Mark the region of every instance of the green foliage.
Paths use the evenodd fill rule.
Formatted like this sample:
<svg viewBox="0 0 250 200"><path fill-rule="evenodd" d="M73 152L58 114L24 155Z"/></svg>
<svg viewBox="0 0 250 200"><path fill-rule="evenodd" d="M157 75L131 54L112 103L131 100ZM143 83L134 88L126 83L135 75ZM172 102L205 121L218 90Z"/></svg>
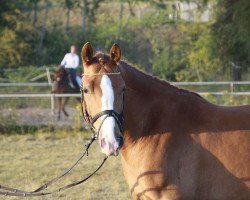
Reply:
<svg viewBox="0 0 250 200"><path fill-rule="evenodd" d="M28 57L31 51L31 44L27 41L25 41L26 37L22 37L25 33L29 31L29 25L25 24L18 20L20 15L20 10L16 10L11 13L7 15L4 15L4 19L3 19L7 25L4 29L3 26L0 30L0 66L5 67L15 67L21 64L28 64L29 60L29 58Z"/></svg>
<svg viewBox="0 0 250 200"><path fill-rule="evenodd" d="M225 66L229 66L229 62L233 62L239 65L243 68L243 71L245 71L249 68L250 64L250 23L249 19L250 13L250 0L237 0L239 1L231 0L218 0L216 8L216 20L212 28L214 34L216 38L217 47L218 51L218 55L223 61Z"/></svg>
<svg viewBox="0 0 250 200"><path fill-rule="evenodd" d="M0 132L6 132L9 127L17 125L16 124L16 120L17 116L16 115L12 113L9 115L3 115L1 112L0 117Z"/></svg>
<svg viewBox="0 0 250 200"><path fill-rule="evenodd" d="M249 105L250 103L250 97L248 96L229 96L227 93L227 91L225 91L225 95L220 96L216 96L211 94L208 94L204 96L208 101L217 105L230 106L247 105Z"/></svg>
<svg viewBox="0 0 250 200"><path fill-rule="evenodd" d="M226 71L225 70L219 58L216 56L217 52L215 44L213 35L211 33L209 24L196 24L189 35L190 40L191 42L191 46L187 54L187 62L189 63L189 67L182 71L178 72L177 76L177 80L194 81L207 81L220 80L221 77L225 78L225 75L222 73ZM196 33L202 33L199 35Z"/></svg>
<svg viewBox="0 0 250 200"><path fill-rule="evenodd" d="M181 25L173 24L167 24L164 28L164 26L158 28L158 31L162 31L161 37L156 37L153 43L153 51L154 55L152 60L153 72L157 75L164 79L175 81L177 80L177 73L183 70L188 67L187 58L187 53L190 46L189 42L187 39L187 34L182 30L187 25L179 24Z"/></svg>
<svg viewBox="0 0 250 200"><path fill-rule="evenodd" d="M210 30L210 24L205 22L201 23L194 23L186 22L182 20L174 21L167 17L168 12L165 10L150 18L145 19L147 24L150 26L150 30L154 30L149 35L151 39L153 54L151 62L153 67L153 73L164 79L167 79L173 81L199 81L214 80L222 74L217 72L225 70L221 67L221 63L216 54L216 50L213 36Z"/></svg>
<svg viewBox="0 0 250 200"><path fill-rule="evenodd" d="M42 67L28 66L24 66L26 67L21 67L13 69L5 70L1 70L0 68L0 78L3 79L8 80L11 82L30 82L30 78L31 79L43 73L46 73L46 68ZM40 79L40 81L45 82L47 82L47 78L46 76L42 79ZM55 70L52 68L50 68L50 71L51 73Z"/></svg>
<svg viewBox="0 0 250 200"><path fill-rule="evenodd" d="M62 1L42 0L21 0L17 2L13 0L2 0L0 11L0 68L15 68L19 66L58 64L61 60L71 44L76 44L80 49L84 42L90 41L97 50L108 51L111 45L115 42L121 46L126 59L146 71L153 74L172 81L205 81L230 79L230 73L229 62L233 61L243 67L244 72L248 72L250 61L250 27L248 18L250 4L248 0L235 1L231 0L182 0L182 2L191 2L198 6L196 20L190 21L181 18L181 10L169 1L157 1L147 0L133 1L119 0L115 1L93 0L66 0ZM215 11L209 21L200 21L199 16L208 8L210 4L210 12Z"/></svg>

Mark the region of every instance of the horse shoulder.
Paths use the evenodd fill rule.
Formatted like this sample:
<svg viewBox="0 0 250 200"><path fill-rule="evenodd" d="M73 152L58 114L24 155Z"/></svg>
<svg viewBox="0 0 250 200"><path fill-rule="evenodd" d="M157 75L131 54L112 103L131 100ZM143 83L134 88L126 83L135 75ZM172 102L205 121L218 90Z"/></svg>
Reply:
<svg viewBox="0 0 250 200"><path fill-rule="evenodd" d="M197 173L199 177L197 181L196 198L201 198L212 199L216 198L221 199L248 199L250 195L249 189L250 185L249 180L250 171L249 167L250 163L249 155L250 145L250 111L249 106L233 107L226 107L214 106L214 109L210 110L210 112L206 112L206 116L200 130L196 133L192 135L193 140L200 146L200 151L199 164L197 169Z"/></svg>

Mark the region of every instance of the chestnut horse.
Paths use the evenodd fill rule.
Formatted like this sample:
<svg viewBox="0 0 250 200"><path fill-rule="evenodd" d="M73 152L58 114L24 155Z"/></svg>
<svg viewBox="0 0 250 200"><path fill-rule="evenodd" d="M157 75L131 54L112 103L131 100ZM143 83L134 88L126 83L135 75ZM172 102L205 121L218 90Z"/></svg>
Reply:
<svg viewBox="0 0 250 200"><path fill-rule="evenodd" d="M69 79L68 74L65 69L64 66L59 66L58 70L55 71L53 79L54 81L54 87L52 92L55 93L61 94L80 93L79 89L77 88L72 88L69 84ZM61 117L61 112L63 112L66 117L68 117L68 113L66 112L65 107L69 99L69 97L58 97L58 119L62 118ZM80 98L78 98L77 99L80 103Z"/></svg>
<svg viewBox="0 0 250 200"><path fill-rule="evenodd" d="M245 200L250 199L250 109L249 105L234 107L219 106L211 104L195 93L175 87L164 81L146 74L125 62L120 60L121 56L121 50L118 45L114 44L111 49L109 55L99 52L94 55L90 43L86 43L82 49L82 57L84 72L83 76L84 108L90 117L102 111L111 110L121 114L123 101L122 94L125 87L124 110L125 123L122 132L113 116L101 117L93 124L97 128L101 126L98 138L101 150L107 155L116 155L120 149L124 174L133 199L140 200L158 200L162 199L171 200L183 199L188 200ZM119 142L118 138L122 136L125 143Z"/></svg>

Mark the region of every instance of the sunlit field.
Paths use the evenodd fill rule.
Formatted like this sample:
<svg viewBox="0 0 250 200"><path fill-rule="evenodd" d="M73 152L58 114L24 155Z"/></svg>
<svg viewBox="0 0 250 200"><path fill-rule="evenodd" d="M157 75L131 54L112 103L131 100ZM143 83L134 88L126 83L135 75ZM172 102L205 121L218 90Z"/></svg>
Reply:
<svg viewBox="0 0 250 200"><path fill-rule="evenodd" d="M50 179L55 177L72 164L80 155L87 138L88 133L81 133L72 135L72 133L39 133L32 135L13 135L9 136L5 135L0 135L0 184L30 191L35 189ZM86 182L81 185L56 194L42 197L34 197L34 199L50 200L51 199L70 200L87 199L91 200L108 199L123 200L130 199L129 190L123 177L120 156L118 157L110 157L98 173L92 177ZM80 164L68 175L62 179L52 187L49 187L48 191L72 182L81 179L93 171L102 161L104 156L99 150L97 143L96 142L90 147L89 156L82 160ZM0 196L0 199L20 199L20 197L6 197Z"/></svg>

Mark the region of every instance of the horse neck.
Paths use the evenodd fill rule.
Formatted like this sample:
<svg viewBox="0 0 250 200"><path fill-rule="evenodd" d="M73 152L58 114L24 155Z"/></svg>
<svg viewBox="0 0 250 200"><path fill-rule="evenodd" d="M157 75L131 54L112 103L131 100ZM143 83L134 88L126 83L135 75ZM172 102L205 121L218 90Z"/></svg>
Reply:
<svg viewBox="0 0 250 200"><path fill-rule="evenodd" d="M59 78L61 79L57 84L57 92L60 93L65 93L70 90L70 88L68 84L68 77L66 72L65 74L62 74L64 75Z"/></svg>
<svg viewBox="0 0 250 200"><path fill-rule="evenodd" d="M66 71L67 70L65 70L62 77L61 78L61 84L65 87L69 87L68 84L69 81L68 74Z"/></svg>
<svg viewBox="0 0 250 200"><path fill-rule="evenodd" d="M120 70L124 79L126 85L125 104L125 131L126 139L130 139L130 142L132 142L143 136L153 134L152 128L151 124L158 120L157 117L152 115L152 111L157 112L160 110L168 109L164 104L170 106L178 97L178 89L166 82L158 79L146 74L131 66L124 62L120 62Z"/></svg>
<svg viewBox="0 0 250 200"><path fill-rule="evenodd" d="M165 148L168 141L173 137L182 134L182 137L188 137L188 132L194 127L202 122L202 110L200 110L201 104L207 105L207 102L194 93L174 87L165 81L160 80L144 73L130 66L123 62L120 62L120 70L126 85L124 115L125 113L124 141L124 145L121 151L124 166L130 165L135 162L134 158L139 154L143 157L147 157L149 152L154 149L159 145L163 148ZM195 119L191 116L195 113L198 113ZM187 120L192 118L192 121Z"/></svg>

